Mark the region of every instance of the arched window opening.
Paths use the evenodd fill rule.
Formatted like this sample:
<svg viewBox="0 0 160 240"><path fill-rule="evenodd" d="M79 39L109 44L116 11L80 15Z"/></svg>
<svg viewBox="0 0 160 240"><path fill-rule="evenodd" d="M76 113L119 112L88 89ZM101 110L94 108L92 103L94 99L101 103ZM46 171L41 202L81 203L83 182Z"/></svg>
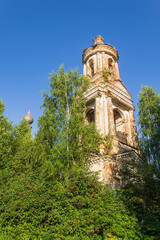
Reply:
<svg viewBox="0 0 160 240"><path fill-rule="evenodd" d="M94 109L89 109L87 112L86 116L89 123L90 122L95 122L95 114Z"/></svg>
<svg viewBox="0 0 160 240"><path fill-rule="evenodd" d="M124 130L124 124L123 119L120 113L116 110L114 110L114 120L115 128L116 132L122 132L123 134Z"/></svg>
<svg viewBox="0 0 160 240"><path fill-rule="evenodd" d="M94 65L93 60L92 58L89 62L90 72L90 76L93 77L94 73Z"/></svg>
<svg viewBox="0 0 160 240"><path fill-rule="evenodd" d="M123 118L123 116L120 111L119 112L116 108L114 111L114 120L116 135L118 139L122 142L128 143L127 142L127 135L125 133L125 122Z"/></svg>
<svg viewBox="0 0 160 240"><path fill-rule="evenodd" d="M114 63L112 59L110 57L108 61L108 66L110 73L114 74L112 73L114 73Z"/></svg>

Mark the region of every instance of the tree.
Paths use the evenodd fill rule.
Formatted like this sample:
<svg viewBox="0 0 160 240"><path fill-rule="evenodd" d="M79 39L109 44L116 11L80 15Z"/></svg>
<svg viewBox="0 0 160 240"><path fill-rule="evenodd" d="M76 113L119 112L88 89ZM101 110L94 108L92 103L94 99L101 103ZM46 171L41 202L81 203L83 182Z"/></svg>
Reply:
<svg viewBox="0 0 160 240"><path fill-rule="evenodd" d="M160 221L159 215L160 213L160 95L156 93L156 91L151 87L142 87L140 94L140 99L138 104L139 110L139 120L138 122L140 126L140 145L142 152L143 166L145 170L144 177L144 187L145 185L144 193L146 200L145 202L148 209L150 218L151 219L147 218L153 226L154 221L154 228L160 235L160 230L158 230L160 226L155 223Z"/></svg>
<svg viewBox="0 0 160 240"><path fill-rule="evenodd" d="M139 116L138 123L140 127L139 132L139 143L141 151L141 155L139 160L132 158L127 162L123 162L121 169L121 175L125 184L123 188L125 190L124 192L126 204L130 210L136 214L142 227L142 232L151 239L159 239L160 231L160 189L160 97L152 87L145 87L143 86L140 92L138 105L139 109L138 118Z"/></svg>
<svg viewBox="0 0 160 240"><path fill-rule="evenodd" d="M94 123L85 124L85 117L86 105L85 101L84 92L88 90L89 84L89 80L85 77L78 74L80 73L76 70L69 70L66 74L64 71L64 66L60 66L58 73L54 72L50 74L49 79L50 79L49 86L50 88L48 93L43 92L43 96L44 98L42 107L43 109L43 114L39 120L39 130L37 135L35 141L39 141L45 145L44 149L48 152L47 164L51 167L53 166L56 175L62 179L64 176L64 172L71 168L75 164L83 165L87 160L91 153L92 152L97 152L101 138L96 129Z"/></svg>
<svg viewBox="0 0 160 240"><path fill-rule="evenodd" d="M5 109L5 105L2 102L0 98L0 168L1 170L6 167L6 165L11 158L12 156L12 143L13 139L12 130L13 128L11 123L7 118L6 116L3 116L3 113Z"/></svg>
<svg viewBox="0 0 160 240"><path fill-rule="evenodd" d="M14 127L13 133L14 139L12 144L13 150L12 160L10 162L10 166L12 169L16 174L27 171L32 168L33 161L32 160L33 140L32 142L31 128L29 122L27 122L24 118L20 123Z"/></svg>
<svg viewBox="0 0 160 240"><path fill-rule="evenodd" d="M140 99L138 104L139 110L139 120L138 122L140 126L140 145L144 155L147 160L148 164L154 168L154 172L156 179L157 177L160 181L160 95L156 93L156 91L151 87L142 87L140 94Z"/></svg>
<svg viewBox="0 0 160 240"><path fill-rule="evenodd" d="M75 170L70 170L68 173L68 177L62 182L42 181L40 176L35 176L33 172L23 173L19 176L15 176L12 181L7 186L3 186L1 190L2 196L0 200L0 227L2 232L6 232L11 239L64 239L68 240L73 239L87 239L85 240L94 239L116 239L142 239L137 222L137 219L128 212L120 198L116 196L115 192L111 191L105 186L98 182L96 176L92 173L87 172L82 169L78 168Z"/></svg>
<svg viewBox="0 0 160 240"><path fill-rule="evenodd" d="M91 153L98 153L99 147L103 140L97 131L94 123L87 123L85 118L86 102L84 95L89 86L89 80L79 74L77 70L70 70L65 74L63 65L57 73L50 73L49 92L43 92L44 101L42 106L43 114L39 120L39 130L34 140L32 140L31 133L31 129L28 123L24 120L13 129L12 152L11 157L8 164L4 166L4 170L8 171L8 165L12 174L9 176L2 173L1 186L0 211L0 226L2 233L0 237L11 239L101 239L142 239L137 218L130 213L119 197L116 192L109 189L98 181L96 175L87 171L86 164L90 157ZM104 145L106 153L111 148L111 140L108 136Z"/></svg>

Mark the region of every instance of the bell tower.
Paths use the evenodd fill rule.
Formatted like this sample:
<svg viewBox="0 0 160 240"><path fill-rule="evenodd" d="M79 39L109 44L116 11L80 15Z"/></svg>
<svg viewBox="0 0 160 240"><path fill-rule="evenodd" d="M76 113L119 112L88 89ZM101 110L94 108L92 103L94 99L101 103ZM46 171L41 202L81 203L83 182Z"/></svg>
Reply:
<svg viewBox="0 0 160 240"><path fill-rule="evenodd" d="M97 36L94 40L94 45L87 49L83 54L82 63L83 61L83 74L90 78L91 85L89 90L85 93L87 110L86 114L88 121L94 121L101 134L105 136L109 134L113 137L113 147L111 151L112 160L116 161L115 157L118 158L115 156L125 155L132 151L136 155L139 151L138 144L138 140L135 120L134 115L134 107L131 98L131 96L122 82L120 78L119 72L118 63L119 58L118 53L114 47L108 44L104 44L104 40L101 36ZM101 157L104 158L103 150L102 151L103 156L99 156L99 160L101 163ZM103 167L100 171L105 173ZM106 177L102 177L103 181Z"/></svg>

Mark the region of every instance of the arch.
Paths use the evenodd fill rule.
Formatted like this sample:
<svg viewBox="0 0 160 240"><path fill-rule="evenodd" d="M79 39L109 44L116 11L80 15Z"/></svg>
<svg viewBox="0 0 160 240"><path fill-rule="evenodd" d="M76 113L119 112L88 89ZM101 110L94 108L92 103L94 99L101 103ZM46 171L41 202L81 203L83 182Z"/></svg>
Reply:
<svg viewBox="0 0 160 240"><path fill-rule="evenodd" d="M93 77L94 73L94 63L93 59L90 59L89 62L89 67L90 71L88 72L90 72L90 76Z"/></svg>
<svg viewBox="0 0 160 240"><path fill-rule="evenodd" d="M113 110L114 111L119 113L123 119L124 121L125 117L125 116L121 109L120 109L116 107L114 107Z"/></svg>
<svg viewBox="0 0 160 240"><path fill-rule="evenodd" d="M114 115L114 120L115 128L116 132L119 132L124 133L125 131L125 126L124 115L119 109L115 108L113 111Z"/></svg>
<svg viewBox="0 0 160 240"><path fill-rule="evenodd" d="M89 123L91 122L95 122L95 113L94 108L90 108L88 109L87 109L86 113L86 117Z"/></svg>
<svg viewBox="0 0 160 240"><path fill-rule="evenodd" d="M109 58L108 61L108 68L110 72L110 73L114 74L115 68L114 62L112 58Z"/></svg>

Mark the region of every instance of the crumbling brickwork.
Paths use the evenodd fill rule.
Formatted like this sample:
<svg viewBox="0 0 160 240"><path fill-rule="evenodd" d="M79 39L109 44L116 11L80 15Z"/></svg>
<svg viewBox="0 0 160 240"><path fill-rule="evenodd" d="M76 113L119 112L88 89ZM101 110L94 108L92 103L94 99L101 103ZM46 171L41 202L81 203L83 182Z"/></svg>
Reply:
<svg viewBox="0 0 160 240"><path fill-rule="evenodd" d="M139 152L138 145L138 140L135 120L134 115L134 107L132 103L131 96L122 82L120 78L118 66L118 62L119 58L118 53L112 45L104 44L104 40L101 36L97 36L94 40L94 45L89 48L84 52L82 61L83 63L83 74L89 77L91 82L91 86L89 90L85 93L87 109L90 109L91 105L93 110L87 113L93 115L87 118L94 120L97 127L102 135L110 134L114 139L113 143L113 147L111 151L112 157L106 157L105 163L102 161L104 157L98 155L99 163L91 165L91 168L94 172L100 168L98 167L103 165L103 172L101 178L106 182L111 182L109 175L113 173L113 169L116 169L115 161L116 161L114 156L118 154L126 153L132 150L137 153ZM104 68L106 73L104 76ZM114 184L117 186L117 183Z"/></svg>

